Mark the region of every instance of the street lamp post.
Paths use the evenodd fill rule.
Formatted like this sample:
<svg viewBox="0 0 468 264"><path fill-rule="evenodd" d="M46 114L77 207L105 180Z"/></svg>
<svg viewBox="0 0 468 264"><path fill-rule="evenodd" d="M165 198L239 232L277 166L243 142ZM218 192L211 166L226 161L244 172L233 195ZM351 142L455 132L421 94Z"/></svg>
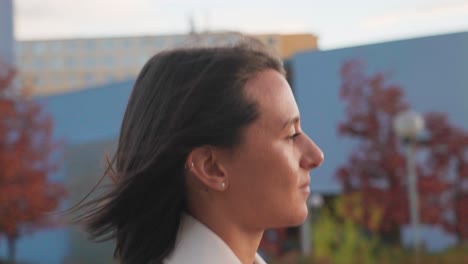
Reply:
<svg viewBox="0 0 468 264"><path fill-rule="evenodd" d="M407 111L399 114L394 121L394 129L396 133L403 141L407 146L407 151L406 155L407 161L408 185L408 193L410 208L410 215L413 237L413 248L417 254L420 250L420 245L421 247L419 230L420 225L419 214L419 197L417 185L417 179L415 157L416 145L418 141L418 136L424 128L424 120L419 114L412 111Z"/></svg>
<svg viewBox="0 0 468 264"><path fill-rule="evenodd" d="M300 227L300 240L301 252L303 256L310 256L311 254L311 229L310 216L310 212L307 216L306 220Z"/></svg>
<svg viewBox="0 0 468 264"><path fill-rule="evenodd" d="M312 232L312 219L316 218L315 214L316 214L318 210L322 206L323 202L323 197L319 194L312 194L307 201L307 205L310 210L304 223L300 228L301 251L304 256L310 256L312 252L312 240L311 236Z"/></svg>

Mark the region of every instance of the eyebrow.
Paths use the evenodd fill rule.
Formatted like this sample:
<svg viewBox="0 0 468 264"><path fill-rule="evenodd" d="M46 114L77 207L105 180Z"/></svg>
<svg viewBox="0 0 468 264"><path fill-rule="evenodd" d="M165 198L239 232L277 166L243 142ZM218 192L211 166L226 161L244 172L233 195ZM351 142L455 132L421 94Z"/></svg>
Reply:
<svg viewBox="0 0 468 264"><path fill-rule="evenodd" d="M285 128L300 121L300 117L298 116L296 116L292 118L287 120L282 127L282 129L286 129Z"/></svg>

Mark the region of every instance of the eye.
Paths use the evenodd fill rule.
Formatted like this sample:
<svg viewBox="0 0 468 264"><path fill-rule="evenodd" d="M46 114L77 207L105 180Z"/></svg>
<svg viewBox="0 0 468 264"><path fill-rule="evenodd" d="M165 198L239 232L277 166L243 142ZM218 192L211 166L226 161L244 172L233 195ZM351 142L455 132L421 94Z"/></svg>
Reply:
<svg viewBox="0 0 468 264"><path fill-rule="evenodd" d="M298 136L302 134L300 132L296 132L298 133L295 133L292 135L288 137L288 139L293 140Z"/></svg>

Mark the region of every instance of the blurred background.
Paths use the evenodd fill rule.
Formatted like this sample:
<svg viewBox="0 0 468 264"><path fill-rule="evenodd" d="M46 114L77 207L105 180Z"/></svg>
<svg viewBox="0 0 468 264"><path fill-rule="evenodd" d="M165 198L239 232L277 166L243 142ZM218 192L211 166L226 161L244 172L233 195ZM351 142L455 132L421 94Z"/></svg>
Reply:
<svg viewBox="0 0 468 264"><path fill-rule="evenodd" d="M325 153L325 163L311 174L310 214L303 226L266 231L259 250L269 263L468 263L468 73L468 1L455 0L329 1L291 1L130 0L0 0L0 263L49 264L112 263L113 242L97 244L88 241L82 229L69 225L69 215L54 213L74 206L97 184L105 166L105 156L113 154L123 112L137 74L149 56L166 49L197 45L211 46L235 44L246 36L260 40L282 57L300 110L303 128Z"/></svg>

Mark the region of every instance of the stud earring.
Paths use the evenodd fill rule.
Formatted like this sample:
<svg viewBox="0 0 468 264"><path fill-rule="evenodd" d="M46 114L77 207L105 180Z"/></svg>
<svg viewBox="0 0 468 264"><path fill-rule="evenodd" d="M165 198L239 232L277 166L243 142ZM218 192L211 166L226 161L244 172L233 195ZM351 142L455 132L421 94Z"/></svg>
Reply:
<svg viewBox="0 0 468 264"><path fill-rule="evenodd" d="M226 187L226 186L225 182L222 182L221 184L221 188L223 191Z"/></svg>
<svg viewBox="0 0 468 264"><path fill-rule="evenodd" d="M185 168L186 170L190 170L194 167L194 163L192 161L189 168L188 169L187 164L185 164Z"/></svg>

